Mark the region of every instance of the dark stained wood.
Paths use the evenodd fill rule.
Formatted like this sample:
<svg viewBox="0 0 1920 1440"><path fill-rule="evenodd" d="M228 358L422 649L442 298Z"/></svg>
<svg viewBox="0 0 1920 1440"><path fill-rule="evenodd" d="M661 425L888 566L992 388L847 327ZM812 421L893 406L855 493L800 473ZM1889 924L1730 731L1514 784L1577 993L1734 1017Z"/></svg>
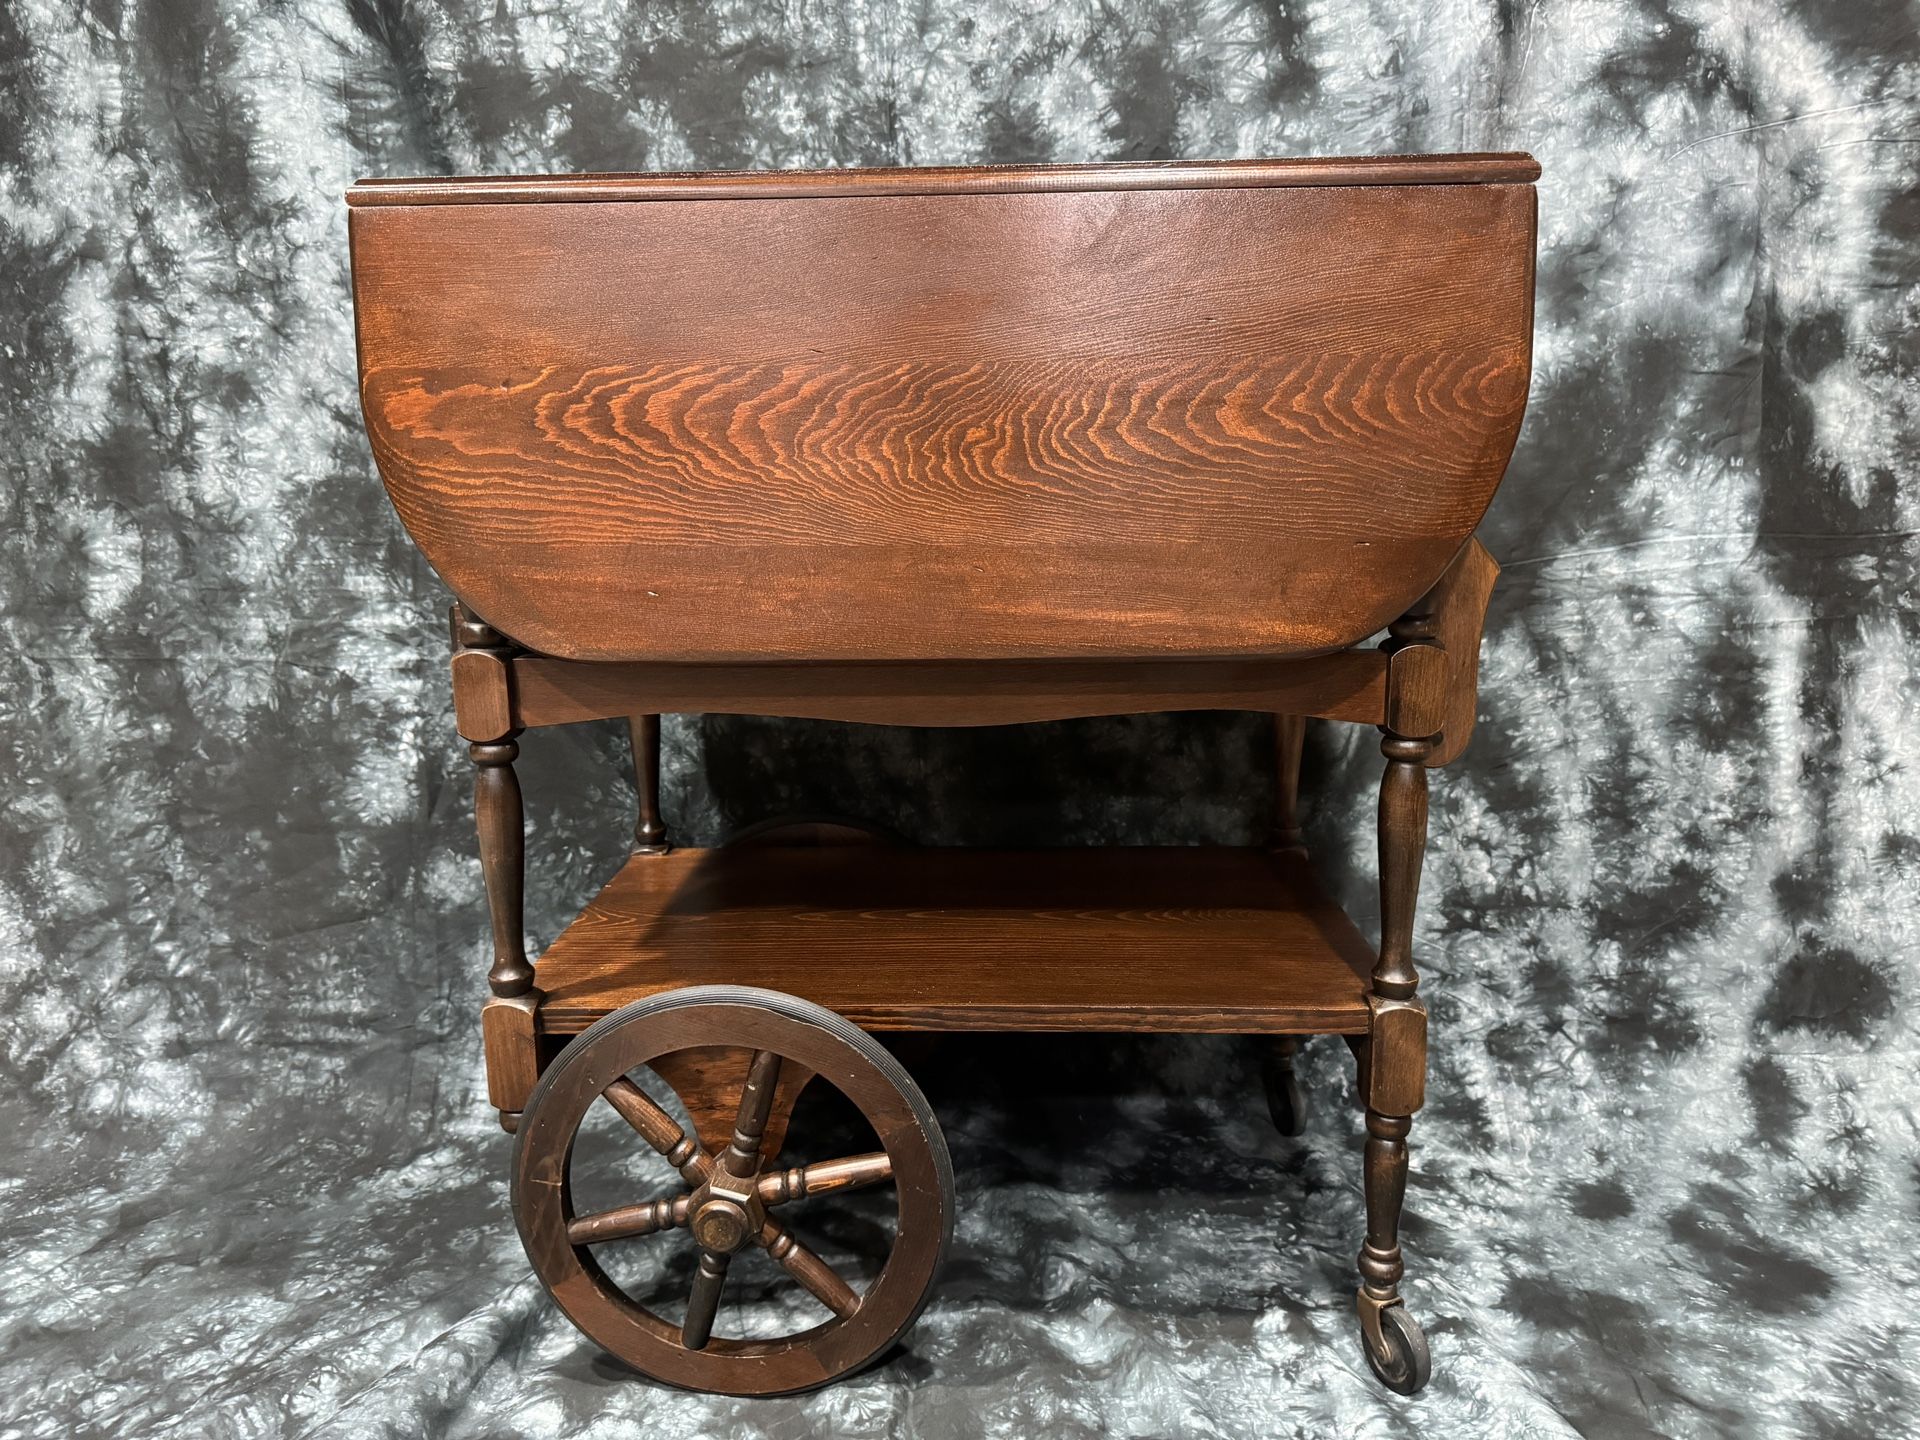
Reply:
<svg viewBox="0 0 1920 1440"><path fill-rule="evenodd" d="M1440 738L1425 761L1430 769L1445 766L1465 751L1476 722L1479 658L1487 606L1501 568L1479 540L1472 537L1429 597L1428 606L1434 618L1434 636L1446 653L1449 673L1448 691Z"/></svg>
<svg viewBox="0 0 1920 1440"><path fill-rule="evenodd" d="M657 1153L679 1172L689 1185L696 1187L705 1183L712 1163L695 1136L688 1135L678 1123L640 1087L623 1074L603 1087L600 1094ZM621 1070L632 1070L634 1066L626 1065Z"/></svg>
<svg viewBox="0 0 1920 1440"><path fill-rule="evenodd" d="M458 734L471 742L493 742L514 731L510 694L510 666L505 651L461 648L453 655L451 664Z"/></svg>
<svg viewBox="0 0 1920 1440"><path fill-rule="evenodd" d="M1404 638L1413 632L1404 628L1416 622L1411 619L1404 621L1403 629L1388 646L1387 709L1386 728L1400 734L1436 737L1452 706L1452 667L1444 650L1431 635L1432 617L1423 615L1417 618L1424 637L1417 642Z"/></svg>
<svg viewBox="0 0 1920 1440"><path fill-rule="evenodd" d="M1274 844L1277 848L1304 850L1304 839L1298 816L1300 774L1304 744L1306 717L1293 714L1275 715L1276 729L1276 804Z"/></svg>
<svg viewBox="0 0 1920 1440"><path fill-rule="evenodd" d="M1398 1232L1408 1169L1407 1134L1411 1121L1369 1109L1366 1114L1367 1137L1364 1159L1364 1189L1368 1228L1358 1262L1362 1283L1356 1298L1363 1343L1370 1364L1381 1380L1400 1393L1414 1393L1426 1384L1429 1362L1423 1334L1406 1309L1397 1289L1405 1271Z"/></svg>
<svg viewBox="0 0 1920 1440"><path fill-rule="evenodd" d="M725 1278L730 1265L731 1252L701 1249L694 1279L687 1301L686 1314L681 1327L681 1345L688 1350L702 1350L711 1338L712 1326L717 1314Z"/></svg>
<svg viewBox="0 0 1920 1440"><path fill-rule="evenodd" d="M831 1267L770 1219L756 1238L756 1242L767 1250L768 1255L841 1320L852 1318L861 1308L861 1298Z"/></svg>
<svg viewBox="0 0 1920 1440"><path fill-rule="evenodd" d="M1010 175L983 191L860 196L834 175L806 181L806 194L657 204L361 204L351 214L363 405L375 456L407 530L456 592L522 645L564 659L714 661L1307 656L1359 642L1432 586L1473 529L1496 487L1522 417L1529 377L1534 197L1527 183L1454 183L1485 167L1437 164L1434 184L1188 186L1022 190Z"/></svg>
<svg viewBox="0 0 1920 1440"><path fill-rule="evenodd" d="M632 1000L694 984L732 982L794 993L874 1030L1061 1030L1358 1033L1368 1027L1367 980L1374 953L1298 853L1199 847L1009 852L869 847L766 848L677 852L629 862L539 960L543 1028L551 1034L577 1030Z"/></svg>
<svg viewBox="0 0 1920 1440"><path fill-rule="evenodd" d="M1381 916L1381 940L1378 963L1372 977L1373 994L1386 999L1411 999L1419 985L1411 954L1413 924L1427 833L1428 807L1427 762L1438 736L1430 731L1410 735L1384 726L1381 750L1387 762L1380 791L1378 833ZM1422 606L1395 621L1385 646L1396 663L1406 653L1444 658L1444 652L1433 642L1434 620L1430 610ZM1433 708L1424 705L1404 707L1431 723Z"/></svg>
<svg viewBox="0 0 1920 1440"><path fill-rule="evenodd" d="M923 1303L952 1222L952 1177L937 1122L896 1061L857 1028L1249 1031L1274 1037L1263 1078L1277 1126L1298 1134L1305 1110L1292 1059L1301 1034L1342 1033L1357 1056L1367 1135L1358 1317L1369 1365L1402 1394L1427 1382L1428 1347L1399 1294L1408 1133L1425 1095L1427 1024L1412 947L1431 769L1459 755L1474 727L1480 640L1497 565L1472 535L1515 443L1530 377L1536 163L1522 154L1133 165L407 180L362 183L349 194L362 405L375 458L404 526L451 587L455 719L476 764L476 815L495 944L484 1030L490 1097L517 1138L514 1211L541 1283L586 1334L652 1376L696 1389L771 1395L820 1385L885 1351ZM995 853L849 844L845 825L763 826L737 849L670 853L659 804L659 715L734 712L898 725L980 725L1205 708L1275 713L1277 807L1269 848ZM533 966L522 935L522 804L513 764L525 728L620 716L630 722L639 802L633 858ZM1309 869L1299 826L1299 764L1307 716L1380 726L1380 945L1373 951ZM602 1096L680 1174L686 1193L573 1215L566 1161L581 1115ZM863 1296L768 1207L890 1181L902 1207L892 1259ZM732 1255L760 1246L831 1318L779 1341L734 1341L720 1324ZM591 1252L685 1229L701 1253L680 1325L622 1296ZM883 1152L786 1164L794 1097L818 1072L867 1114ZM648 1065L677 1091L693 1135L629 1077ZM1391 619L1385 646L1356 648Z"/></svg>
<svg viewBox="0 0 1920 1440"><path fill-rule="evenodd" d="M756 1176L762 1163L762 1146L780 1077L782 1057L773 1050L754 1051L742 1089L734 1129L728 1145L717 1158L720 1168L735 1178Z"/></svg>
<svg viewBox="0 0 1920 1440"><path fill-rule="evenodd" d="M533 986L534 972L525 952L523 911L524 831L522 796L513 765L519 750L513 735L496 743L469 746L476 773L476 823L493 936L494 961L489 973L489 986L496 997L525 995Z"/></svg>
<svg viewBox="0 0 1920 1440"><path fill-rule="evenodd" d="M513 764L518 755L518 729L512 727L508 669L513 651L506 637L458 603L450 610L456 713L475 768L475 813L484 884L488 898L494 953L488 984L495 998L527 996L532 990L533 970L526 956L523 919L524 833L522 797ZM503 1091L520 1088L517 1072L501 1081Z"/></svg>
<svg viewBox="0 0 1920 1440"><path fill-rule="evenodd" d="M738 1047L688 1048L658 1057L650 1066L675 1092L694 1123L702 1147L710 1152L721 1148L728 1140L740 1100L742 1082L752 1056ZM802 1067L791 1063L783 1068L779 1092L765 1130L768 1157L780 1155L793 1107L811 1077Z"/></svg>
<svg viewBox="0 0 1920 1440"><path fill-rule="evenodd" d="M1413 961L1412 934L1428 821L1428 765L1442 711L1429 701L1445 698L1445 685L1430 693L1425 686L1431 670L1421 669L1414 700L1389 707L1390 717L1416 724L1421 733L1411 736L1383 726L1382 753L1387 762L1380 793L1378 825L1381 925L1380 957L1371 977L1372 1021L1360 1060L1368 1137L1363 1158L1367 1232L1358 1260L1361 1285L1356 1298L1364 1350L1377 1376L1396 1392L1413 1393L1425 1385L1430 1362L1423 1333L1404 1305L1398 1287L1405 1271L1398 1231L1406 1185L1411 1115L1423 1104L1426 1055L1426 1010L1416 997L1420 979ZM1429 594L1393 624L1386 646L1396 664L1403 656L1446 657L1436 640L1438 596Z"/></svg>
<svg viewBox="0 0 1920 1440"><path fill-rule="evenodd" d="M1386 718L1388 656L1376 650L1352 650L1300 660L1121 662L1084 661L900 664L810 664L701 665L597 664L521 655L513 661L515 722L525 728L628 715L641 708L669 712L758 714L894 725L973 726L1036 722L1100 715L1215 709L1269 711L1378 724Z"/></svg>
<svg viewBox="0 0 1920 1440"><path fill-rule="evenodd" d="M1411 953L1413 924L1426 836L1428 799L1425 760L1429 743L1388 734L1381 745L1388 762L1382 781L1379 810L1379 839L1381 934L1379 958L1372 977L1373 992L1382 998L1409 999L1419 984Z"/></svg>
<svg viewBox="0 0 1920 1440"><path fill-rule="evenodd" d="M489 1097L502 1116L502 1124L511 1131L517 1124L517 1119L539 1076L539 1055L536 1017L540 996L530 991L509 997L491 996L482 1009L483 1042Z"/></svg>
<svg viewBox="0 0 1920 1440"><path fill-rule="evenodd" d="M1407 1165L1406 1138L1410 1124L1406 1117L1393 1117L1369 1109L1366 1119L1367 1133L1364 1189L1368 1219L1367 1234L1359 1264L1364 1283L1375 1299L1384 1299L1395 1293L1404 1272L1396 1230L1404 1199Z"/></svg>
<svg viewBox="0 0 1920 1440"><path fill-rule="evenodd" d="M1424 1101L1427 1012L1419 999L1387 999L1376 997L1372 1001L1373 1014L1367 1063L1362 1072L1361 1092L1368 1107L1396 1116L1411 1116L1422 1108Z"/></svg>
<svg viewBox="0 0 1920 1440"><path fill-rule="evenodd" d="M629 715L629 727L638 803L633 848L635 854L663 854L671 849L660 808L660 764L661 722L659 713Z"/></svg>
<svg viewBox="0 0 1920 1440"><path fill-rule="evenodd" d="M1410 999L1419 985L1411 954L1412 934L1427 824L1426 742L1388 735L1381 746L1389 761L1382 781L1379 809L1379 835L1381 938L1378 963L1373 972L1373 992L1383 998Z"/></svg>
<svg viewBox="0 0 1920 1440"><path fill-rule="evenodd" d="M1306 1121L1306 1099L1295 1070L1295 1059L1300 1037L1282 1035L1272 1042L1264 1056L1262 1078L1270 1116L1280 1135L1292 1138L1304 1133Z"/></svg>
<svg viewBox="0 0 1920 1440"><path fill-rule="evenodd" d="M626 202L658 200L831 197L1044 192L1059 190L1130 190L1483 183L1530 183L1540 177L1539 163L1523 153L1307 158L1009 166L851 168L528 176L397 177L362 180L346 193L348 206L456 204Z"/></svg>
<svg viewBox="0 0 1920 1440"><path fill-rule="evenodd" d="M457 653L463 649L472 648L492 650L512 649L512 642L477 615L469 611L462 602L456 601L450 606L449 617L453 649Z"/></svg>
<svg viewBox="0 0 1920 1440"><path fill-rule="evenodd" d="M600 1345L644 1373L673 1384L743 1396L806 1390L860 1367L885 1351L917 1315L951 1234L954 1186L943 1138L925 1098L879 1045L840 1018L788 997L714 986L659 998L611 1016L572 1043L547 1070L527 1106L516 1154L512 1200L522 1236L541 1282L571 1320ZM766 1216L763 1189L786 1188L787 1176L765 1171L765 1126L776 1107L780 1073L790 1067L827 1077L854 1104L882 1143L887 1162L883 1178L868 1156L825 1164L822 1192L890 1178L899 1206L892 1253L862 1295L782 1221ZM580 1121L602 1094L691 1187L687 1194L577 1217L570 1199L570 1157ZM744 1050L750 1055L730 1140L715 1156L707 1153L650 1097L623 1076L674 1052ZM777 1339L734 1340L717 1328L730 1257L749 1244L759 1247L822 1305L831 1318L803 1332ZM587 1249L631 1238L670 1235L684 1225L701 1249L682 1325L663 1320L612 1280Z"/></svg>
<svg viewBox="0 0 1920 1440"><path fill-rule="evenodd" d="M799 1199L863 1188L890 1181L892 1173L892 1163L886 1152L882 1151L765 1173L759 1178L759 1194L764 1204L773 1206Z"/></svg>
<svg viewBox="0 0 1920 1440"><path fill-rule="evenodd" d="M691 1194L620 1207L567 1221L566 1233L569 1243L578 1246L639 1237L686 1225L691 1203Z"/></svg>

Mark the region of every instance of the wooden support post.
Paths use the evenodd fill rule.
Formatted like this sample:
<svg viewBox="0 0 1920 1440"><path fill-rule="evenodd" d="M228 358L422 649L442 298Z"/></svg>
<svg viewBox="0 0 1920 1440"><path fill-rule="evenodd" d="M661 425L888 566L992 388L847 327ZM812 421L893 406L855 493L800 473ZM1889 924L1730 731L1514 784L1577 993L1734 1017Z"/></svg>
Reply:
<svg viewBox="0 0 1920 1440"><path fill-rule="evenodd" d="M476 819L483 874L492 925L494 960L487 979L494 995L505 998L523 995L533 988L534 971L525 952L523 920L524 846L522 794L512 765L518 754L517 732L511 732L497 742L470 744L470 755L476 767Z"/></svg>
<svg viewBox="0 0 1920 1440"><path fill-rule="evenodd" d="M1372 978L1372 993L1383 998L1405 1000L1416 994L1419 978L1412 959L1412 933L1427 830L1428 790L1425 757L1432 741L1388 734L1383 737L1382 750L1388 762L1382 782L1379 806L1379 841L1381 936L1379 954Z"/></svg>
<svg viewBox="0 0 1920 1440"><path fill-rule="evenodd" d="M1298 818L1299 781L1307 718L1301 715L1275 714L1276 801L1271 845L1275 850L1305 852L1304 839ZM1280 1135L1292 1138L1304 1133L1306 1118L1305 1096L1295 1073L1295 1057L1301 1037L1284 1035L1268 1042L1263 1058L1262 1077L1269 1113Z"/></svg>
<svg viewBox="0 0 1920 1440"><path fill-rule="evenodd" d="M1282 1035L1268 1042L1263 1065L1263 1083L1270 1116L1279 1134L1291 1138L1304 1134L1306 1120L1306 1099L1295 1070L1295 1059L1300 1041L1298 1036Z"/></svg>
<svg viewBox="0 0 1920 1440"><path fill-rule="evenodd" d="M511 643L456 603L452 614L454 691L457 724L475 766L475 812L482 871L491 920L493 961L488 977L491 996L483 1010L482 1022L490 1098L500 1112L503 1126L511 1132L538 1075L537 1016L541 994L534 986L535 971L526 954L524 931L524 823L521 790L513 768L521 731L513 726L510 684Z"/></svg>
<svg viewBox="0 0 1920 1440"><path fill-rule="evenodd" d="M1275 849L1305 849L1297 812L1301 764L1306 725L1305 716L1276 714L1276 809L1273 844Z"/></svg>
<svg viewBox="0 0 1920 1440"><path fill-rule="evenodd" d="M1398 1231L1406 1187L1410 1119L1423 1103L1426 1053L1426 1011L1417 994L1419 979L1412 954L1414 919L1428 825L1428 758L1439 739L1438 733L1407 734L1384 726L1381 750L1387 762L1380 793L1378 824L1381 922L1380 952L1371 979L1372 1024L1360 1061L1367 1136L1363 1161L1367 1233L1357 1262L1361 1283L1357 1298L1363 1339L1372 1367L1390 1387L1410 1393L1425 1383L1428 1360L1424 1337L1405 1309L1398 1289L1405 1270ZM1442 657L1433 640L1433 613L1423 605L1394 623L1388 643L1391 673L1413 678L1406 695L1390 695L1389 717L1429 716L1427 682Z"/></svg>
<svg viewBox="0 0 1920 1440"><path fill-rule="evenodd" d="M657 713L629 716L629 727L638 804L638 810L632 850L634 854L663 855L670 852L671 846L660 810L660 762L661 718Z"/></svg>

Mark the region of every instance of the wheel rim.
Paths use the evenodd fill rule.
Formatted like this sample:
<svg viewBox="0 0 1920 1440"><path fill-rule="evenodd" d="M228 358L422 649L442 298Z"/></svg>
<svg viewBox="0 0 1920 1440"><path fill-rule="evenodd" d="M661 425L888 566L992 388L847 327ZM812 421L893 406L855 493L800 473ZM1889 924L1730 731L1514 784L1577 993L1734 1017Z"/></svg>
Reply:
<svg viewBox="0 0 1920 1440"><path fill-rule="evenodd" d="M517 1139L512 1199L522 1239L542 1283L568 1318L599 1345L649 1376L688 1388L734 1394L775 1394L808 1389L853 1371L881 1354L916 1319L951 1235L952 1169L939 1128L919 1091L895 1059L864 1033L831 1012L792 997L743 987L693 987L636 1003L598 1022L568 1046L543 1076L526 1108ZM603 1094L658 1151L674 1136L659 1129L661 1120L683 1139L672 1158L690 1185L704 1170L710 1180L728 1152L708 1154L627 1080L627 1074L668 1053L704 1045L744 1047L803 1067L841 1092L860 1111L880 1141L897 1199L893 1248L853 1310L779 1339L734 1339L715 1333L703 1345L626 1294L593 1257L593 1247L617 1238L652 1244L642 1230L581 1242L571 1194L571 1159L580 1123ZM801 1244L782 1251L782 1235L792 1238L786 1203L773 1199L769 1226L752 1241L770 1254L824 1304L845 1311L845 1300L812 1265L825 1266ZM622 1220L659 1230L687 1228L699 1207L670 1201L631 1207ZM710 1314L727 1265L694 1283ZM732 1238L731 1213L708 1215L708 1238ZM777 1187L797 1171L775 1170L766 1156L757 1167ZM853 1188L843 1161L832 1189ZM876 1165L868 1163L852 1183L871 1183ZM703 1247L701 1271L714 1269Z"/></svg>

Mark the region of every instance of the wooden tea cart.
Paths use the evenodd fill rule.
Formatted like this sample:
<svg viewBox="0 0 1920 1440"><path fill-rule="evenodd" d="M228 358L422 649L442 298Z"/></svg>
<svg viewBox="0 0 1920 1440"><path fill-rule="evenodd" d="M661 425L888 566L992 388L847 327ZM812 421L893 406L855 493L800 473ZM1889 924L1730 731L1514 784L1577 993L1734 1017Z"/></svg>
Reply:
<svg viewBox="0 0 1920 1440"><path fill-rule="evenodd" d="M374 456L406 529L453 591L453 681L458 728L477 767L477 818L495 952L483 1022L489 1092L515 1142L513 1208L534 1269L561 1309L596 1342L651 1377L701 1390L764 1395L821 1385L880 1356L924 1305L954 1220L954 1180L939 1126L913 1081L869 1032L1067 1030L1253 1033L1273 1037L1269 1100L1283 1132L1301 1123L1291 1049L1301 1035L1341 1034L1355 1049L1367 1134L1357 1317L1368 1360L1386 1385L1410 1393L1428 1378L1428 1347L1399 1296L1408 1127L1423 1098L1427 1023L1411 949L1431 769L1459 755L1473 726L1480 627L1497 568L1473 535L1515 444L1529 385L1537 164L1508 154L1146 165L370 181L349 192L362 399ZM1280 816L1271 846L994 852L860 844L821 826L707 851L670 848L657 801L659 715L714 711L909 726L967 726L1201 708L1276 715ZM522 939L522 802L513 767L524 730L628 717L642 803L633 856L535 964ZM1376 951L1316 879L1293 815L1307 717L1380 727L1380 942ZM679 1191L580 1214L570 1165L581 1122L602 1098L680 1178ZM884 1184L895 1194L890 1252L864 1287L804 1242L808 1197ZM722 1293L736 1255L760 1249L819 1305L799 1334L730 1334ZM602 1265L610 1250L682 1228L697 1250L678 1320L654 1313ZM840 1090L877 1137L859 1154L819 1155L788 1122L811 1081Z"/></svg>

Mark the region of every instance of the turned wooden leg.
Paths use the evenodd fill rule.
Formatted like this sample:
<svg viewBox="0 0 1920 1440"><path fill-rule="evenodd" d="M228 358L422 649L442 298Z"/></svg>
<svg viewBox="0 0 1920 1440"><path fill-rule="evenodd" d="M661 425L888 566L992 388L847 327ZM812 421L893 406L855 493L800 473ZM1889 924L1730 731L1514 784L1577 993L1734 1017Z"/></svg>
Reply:
<svg viewBox="0 0 1920 1440"><path fill-rule="evenodd" d="M452 666L456 719L475 767L475 812L483 879L489 905L494 957L488 978L491 996L483 1009L482 1023L489 1093L506 1129L512 1132L539 1073L536 1017L541 996L534 986L535 970L526 955L523 912L524 830L522 798L514 768L521 731L514 726L508 674L514 650L504 637L456 603L450 616L454 651Z"/></svg>
<svg viewBox="0 0 1920 1440"><path fill-rule="evenodd" d="M516 1131L519 1115L538 1077L537 1010L541 996L533 985L535 971L525 952L523 909L524 835L521 792L512 764L518 753L517 739L512 738L469 746L476 769L476 818L483 875L491 920L494 959L488 978L491 996L482 1010L482 1029L490 1098L499 1111L503 1129Z"/></svg>
<svg viewBox="0 0 1920 1440"><path fill-rule="evenodd" d="M1303 836L1297 816L1301 762L1306 728L1305 716L1276 715L1276 807L1273 844L1276 849L1304 849Z"/></svg>
<svg viewBox="0 0 1920 1440"><path fill-rule="evenodd" d="M1305 716L1277 714L1275 718L1276 803L1271 844L1278 850L1306 851L1298 819L1299 780L1306 725ZM1295 1058L1301 1037L1281 1036L1271 1042L1263 1055L1263 1086L1270 1115L1277 1130L1282 1136L1297 1137L1305 1131L1306 1099L1295 1072Z"/></svg>
<svg viewBox="0 0 1920 1440"><path fill-rule="evenodd" d="M1358 1263L1362 1281L1357 1300L1363 1342L1370 1364L1382 1382L1401 1394L1413 1394L1426 1384L1430 1374L1430 1357L1423 1332L1407 1311L1397 1288L1405 1271L1398 1231L1407 1178L1409 1116L1388 1116L1370 1108L1366 1111L1365 1186L1367 1232Z"/></svg>
<svg viewBox="0 0 1920 1440"><path fill-rule="evenodd" d="M1356 1301L1369 1365L1389 1388L1410 1395L1426 1384L1431 1367L1424 1335L1405 1307L1398 1289L1405 1270L1398 1233L1406 1186L1411 1118L1423 1104L1426 1049L1426 1011L1417 994L1419 978L1412 960L1413 924L1427 830L1427 758L1437 737L1408 737L1388 731L1380 747L1387 761L1379 803L1379 850L1382 926L1379 958L1371 979L1371 1028L1363 1054L1362 1088L1368 1126L1363 1170L1368 1231L1357 1262L1361 1281Z"/></svg>
<svg viewBox="0 0 1920 1440"><path fill-rule="evenodd" d="M672 850L660 809L660 761L661 717L655 713L628 717L638 802L638 809L632 850L634 854L663 855Z"/></svg>
<svg viewBox="0 0 1920 1440"><path fill-rule="evenodd" d="M1407 1137L1411 1123L1410 1117L1385 1115L1370 1108L1366 1112L1364 1189L1367 1215L1367 1234L1359 1259L1363 1295L1377 1305L1396 1303L1404 1266L1398 1235L1399 1220L1404 1200L1408 1163Z"/></svg>
<svg viewBox="0 0 1920 1440"><path fill-rule="evenodd" d="M1295 1071L1295 1060L1301 1037L1280 1035L1269 1044L1264 1058L1263 1073L1264 1089L1270 1116L1277 1131L1284 1137L1296 1137L1305 1132L1307 1109L1305 1096Z"/></svg>
<svg viewBox="0 0 1920 1440"><path fill-rule="evenodd" d="M515 997L531 991L535 972L525 953L523 908L524 830L522 796L512 765L518 754L516 730L497 742L472 744L469 751L476 768L476 817L483 876L491 919L494 959L488 978L494 996Z"/></svg>

